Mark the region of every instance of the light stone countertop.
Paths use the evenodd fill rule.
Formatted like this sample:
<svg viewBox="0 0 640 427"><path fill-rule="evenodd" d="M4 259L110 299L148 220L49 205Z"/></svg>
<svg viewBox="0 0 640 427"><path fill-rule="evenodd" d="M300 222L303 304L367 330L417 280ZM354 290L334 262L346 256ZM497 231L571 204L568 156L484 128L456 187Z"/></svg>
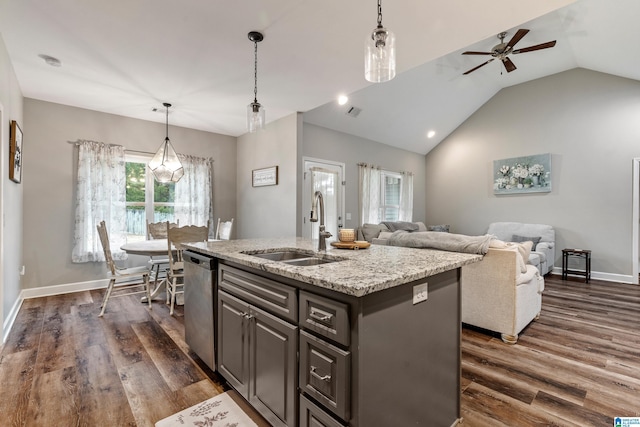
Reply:
<svg viewBox="0 0 640 427"><path fill-rule="evenodd" d="M417 249L379 245L372 245L366 249L353 250L333 248L328 242L326 253L317 253L317 241L293 237L292 238L250 239L191 243L184 245L196 252L281 276L353 296L359 297L382 290L427 277L472 263L480 261L482 256L478 255L427 249ZM269 260L242 253L246 251L259 252L271 252L285 249L307 250L311 255L341 259L341 261L313 266L293 266L280 261Z"/></svg>

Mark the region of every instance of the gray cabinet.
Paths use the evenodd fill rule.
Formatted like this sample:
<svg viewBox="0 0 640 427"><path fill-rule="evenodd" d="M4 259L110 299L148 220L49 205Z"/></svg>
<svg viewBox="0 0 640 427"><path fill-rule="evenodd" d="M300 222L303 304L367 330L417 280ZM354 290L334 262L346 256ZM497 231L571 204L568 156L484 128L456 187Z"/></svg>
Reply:
<svg viewBox="0 0 640 427"><path fill-rule="evenodd" d="M449 427L460 420L460 292L459 269L450 270L418 281L397 286L360 297L354 297L246 267L238 268L220 260L219 268L218 331L218 371L235 388L274 426L329 427L410 426ZM422 293L428 287L428 299L415 303L413 296L418 288Z"/></svg>
<svg viewBox="0 0 640 427"><path fill-rule="evenodd" d="M282 302L290 296L288 287L257 277L253 278L238 270L224 266L220 272L221 280L218 301L218 372L263 415L275 427L292 427L297 425L297 414L298 326L271 313L267 309L282 313L280 304L273 305L271 300ZM238 287L234 281L240 277L244 285L250 284L251 286ZM262 300L257 296L266 293L270 298ZM267 284L269 289L267 292L260 284ZM251 303L238 296L243 294ZM250 296L246 295L247 289L251 289Z"/></svg>

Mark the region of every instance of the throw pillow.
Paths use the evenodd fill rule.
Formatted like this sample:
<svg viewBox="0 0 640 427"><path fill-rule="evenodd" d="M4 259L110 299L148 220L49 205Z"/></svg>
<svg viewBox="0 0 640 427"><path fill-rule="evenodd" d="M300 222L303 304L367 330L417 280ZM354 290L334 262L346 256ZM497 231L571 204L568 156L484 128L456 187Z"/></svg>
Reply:
<svg viewBox="0 0 640 427"><path fill-rule="evenodd" d="M449 232L451 226L443 224L441 225L428 225L427 227L427 231L442 232Z"/></svg>
<svg viewBox="0 0 640 427"><path fill-rule="evenodd" d="M371 242L373 238L377 238L381 231L389 231L387 227L383 225L379 224L371 224L365 223L361 228L363 236L366 241Z"/></svg>
<svg viewBox="0 0 640 427"><path fill-rule="evenodd" d="M533 243L531 251L535 251L536 249L537 244L541 241L541 237L534 237L522 236L514 234L512 237L511 241L520 243L521 242L531 241Z"/></svg>

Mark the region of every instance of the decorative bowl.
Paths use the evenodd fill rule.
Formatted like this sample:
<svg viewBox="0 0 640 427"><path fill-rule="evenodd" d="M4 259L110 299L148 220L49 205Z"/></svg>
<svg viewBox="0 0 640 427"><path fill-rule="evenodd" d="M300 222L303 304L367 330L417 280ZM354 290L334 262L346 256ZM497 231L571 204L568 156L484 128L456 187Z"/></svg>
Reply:
<svg viewBox="0 0 640 427"><path fill-rule="evenodd" d="M340 229L338 233L338 237L341 242L351 242L355 241L355 233L354 229Z"/></svg>

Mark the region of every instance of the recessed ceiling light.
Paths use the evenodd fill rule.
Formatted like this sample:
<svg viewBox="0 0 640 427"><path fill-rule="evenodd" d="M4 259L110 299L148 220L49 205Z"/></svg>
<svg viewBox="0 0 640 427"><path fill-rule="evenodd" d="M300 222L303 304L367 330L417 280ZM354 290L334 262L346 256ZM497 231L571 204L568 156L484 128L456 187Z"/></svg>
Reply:
<svg viewBox="0 0 640 427"><path fill-rule="evenodd" d="M338 104L341 105L345 105L348 101L349 100L348 96L344 95L340 95L338 98Z"/></svg>
<svg viewBox="0 0 640 427"><path fill-rule="evenodd" d="M434 130L430 130L427 134L427 138L433 138L435 136L436 132Z"/></svg>
<svg viewBox="0 0 640 427"><path fill-rule="evenodd" d="M48 65L56 67L61 67L62 63L59 59L45 54L39 54L38 57L39 57L45 61Z"/></svg>

